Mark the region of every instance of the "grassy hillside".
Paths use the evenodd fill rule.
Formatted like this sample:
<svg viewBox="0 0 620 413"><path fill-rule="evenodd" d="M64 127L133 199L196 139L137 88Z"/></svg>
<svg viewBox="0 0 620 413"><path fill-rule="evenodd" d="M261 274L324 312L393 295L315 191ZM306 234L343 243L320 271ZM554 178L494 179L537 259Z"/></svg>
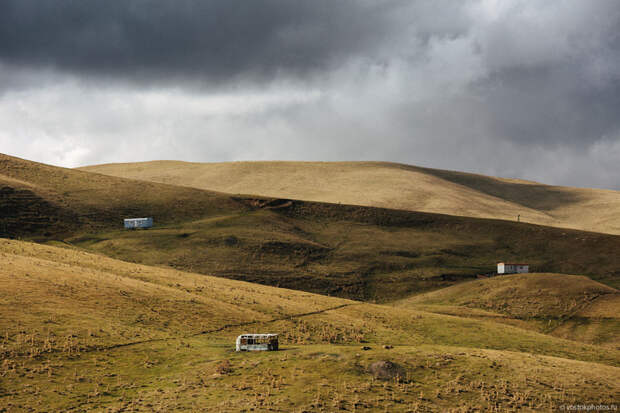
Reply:
<svg viewBox="0 0 620 413"><path fill-rule="evenodd" d="M279 209L257 209L239 214L212 217L146 231L110 231L67 239L71 244L125 260L154 265L169 265L179 269L357 299L387 301L450 285L494 270L496 261L525 260L536 270L585 274L613 286L618 286L620 271L620 237L506 222L357 207L299 202L292 202Z"/></svg>
<svg viewBox="0 0 620 413"><path fill-rule="evenodd" d="M551 186L528 181L490 177L481 175L381 162L261 162L193 163L173 161L155 161L149 162L99 165L80 168L83 170L111 175L233 193L255 194L267 196L438 213L461 216L515 220L519 214L522 221L536 224L615 234L620 234L620 191L615 191Z"/></svg>
<svg viewBox="0 0 620 413"><path fill-rule="evenodd" d="M620 350L620 292L616 289L596 282L586 277L561 274L516 274L467 282L436 291L411 297L394 304L407 308L423 309L428 311L502 321L510 323L516 319L525 322L543 332L566 338L606 345ZM484 311L470 311L479 309Z"/></svg>
<svg viewBox="0 0 620 413"><path fill-rule="evenodd" d="M226 196L207 191L147 182L138 183L132 180L110 177L46 165L0 154L0 236L37 236L57 239L76 232L96 231L107 228L117 228L125 217L154 216L158 223L174 223L224 211L229 212L244 208Z"/></svg>
<svg viewBox="0 0 620 413"><path fill-rule="evenodd" d="M332 411L340 409L370 411L446 411L450 409L506 409L553 410L566 403L613 403L620 394L620 351L575 342L496 323L352 301L118 261L70 249L50 247L18 241L0 240L0 295L0 411L67 411L99 410L118 411L166 411L199 409L205 411ZM243 332L279 332L283 351L258 354L236 353L232 350L235 336ZM396 363L383 363L378 370L369 366L379 361Z"/></svg>
<svg viewBox="0 0 620 413"><path fill-rule="evenodd" d="M43 165L4 156L2 164L4 178L0 200L0 229L7 228L24 238L53 243L64 243L128 261L172 267L183 270L356 299L387 301L450 285L494 270L496 261L525 260L536 270L587 275L617 288L620 281L620 237L511 222L365 207L295 201L237 197L163 184L146 183ZM155 216L155 229L145 231L124 231L121 219L128 216ZM31 216L41 219L36 226L25 225ZM32 195L28 200L18 197L20 191Z"/></svg>

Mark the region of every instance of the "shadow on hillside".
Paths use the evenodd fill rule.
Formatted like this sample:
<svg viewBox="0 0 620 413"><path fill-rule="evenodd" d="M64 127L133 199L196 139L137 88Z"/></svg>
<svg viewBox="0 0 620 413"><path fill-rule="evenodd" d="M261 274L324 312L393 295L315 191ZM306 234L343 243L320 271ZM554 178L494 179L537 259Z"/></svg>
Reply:
<svg viewBox="0 0 620 413"><path fill-rule="evenodd" d="M576 203L582 201L582 197L568 189L540 184L531 184L513 183L499 180L495 178L486 176L466 173L401 165L405 169L421 171L445 180L470 188L488 195L503 199L526 207L544 211L550 211L560 207Z"/></svg>
<svg viewBox="0 0 620 413"><path fill-rule="evenodd" d="M16 189L8 186L0 187L0 237L13 238L34 233L43 234L47 237L55 234L67 232L70 228L79 224L76 214L53 204L44 199L32 191L24 189Z"/></svg>

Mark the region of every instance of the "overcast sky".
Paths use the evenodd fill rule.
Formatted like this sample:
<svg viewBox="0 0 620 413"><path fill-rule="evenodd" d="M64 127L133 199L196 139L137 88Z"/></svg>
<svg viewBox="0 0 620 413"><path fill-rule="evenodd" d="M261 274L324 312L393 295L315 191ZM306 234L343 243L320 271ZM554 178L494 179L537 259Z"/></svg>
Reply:
<svg viewBox="0 0 620 413"><path fill-rule="evenodd" d="M67 167L98 163L170 159L207 162L241 160L381 160L535 180L552 184L620 189L620 1L481 0L477 1L343 0L117 0L1 0L0 5L0 152Z"/></svg>

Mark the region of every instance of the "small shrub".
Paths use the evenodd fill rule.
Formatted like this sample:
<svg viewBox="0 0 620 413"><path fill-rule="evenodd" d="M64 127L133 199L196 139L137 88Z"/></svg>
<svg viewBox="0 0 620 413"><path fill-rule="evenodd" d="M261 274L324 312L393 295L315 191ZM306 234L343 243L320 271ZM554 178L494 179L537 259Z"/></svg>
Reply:
<svg viewBox="0 0 620 413"><path fill-rule="evenodd" d="M231 373L233 369L231 364L228 360L224 360L222 361L216 365L216 372L221 375L225 375Z"/></svg>

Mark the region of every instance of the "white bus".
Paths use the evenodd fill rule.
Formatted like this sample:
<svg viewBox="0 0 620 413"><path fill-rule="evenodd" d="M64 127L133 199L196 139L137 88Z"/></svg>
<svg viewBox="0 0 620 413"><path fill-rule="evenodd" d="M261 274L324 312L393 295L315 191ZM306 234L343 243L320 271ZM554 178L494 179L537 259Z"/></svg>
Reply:
<svg viewBox="0 0 620 413"><path fill-rule="evenodd" d="M142 229L151 228L153 225L153 220L152 216L147 218L134 218L124 219L124 228L127 229L133 229L144 228Z"/></svg>
<svg viewBox="0 0 620 413"><path fill-rule="evenodd" d="M236 351L277 351L279 347L278 334L242 334L236 338Z"/></svg>

